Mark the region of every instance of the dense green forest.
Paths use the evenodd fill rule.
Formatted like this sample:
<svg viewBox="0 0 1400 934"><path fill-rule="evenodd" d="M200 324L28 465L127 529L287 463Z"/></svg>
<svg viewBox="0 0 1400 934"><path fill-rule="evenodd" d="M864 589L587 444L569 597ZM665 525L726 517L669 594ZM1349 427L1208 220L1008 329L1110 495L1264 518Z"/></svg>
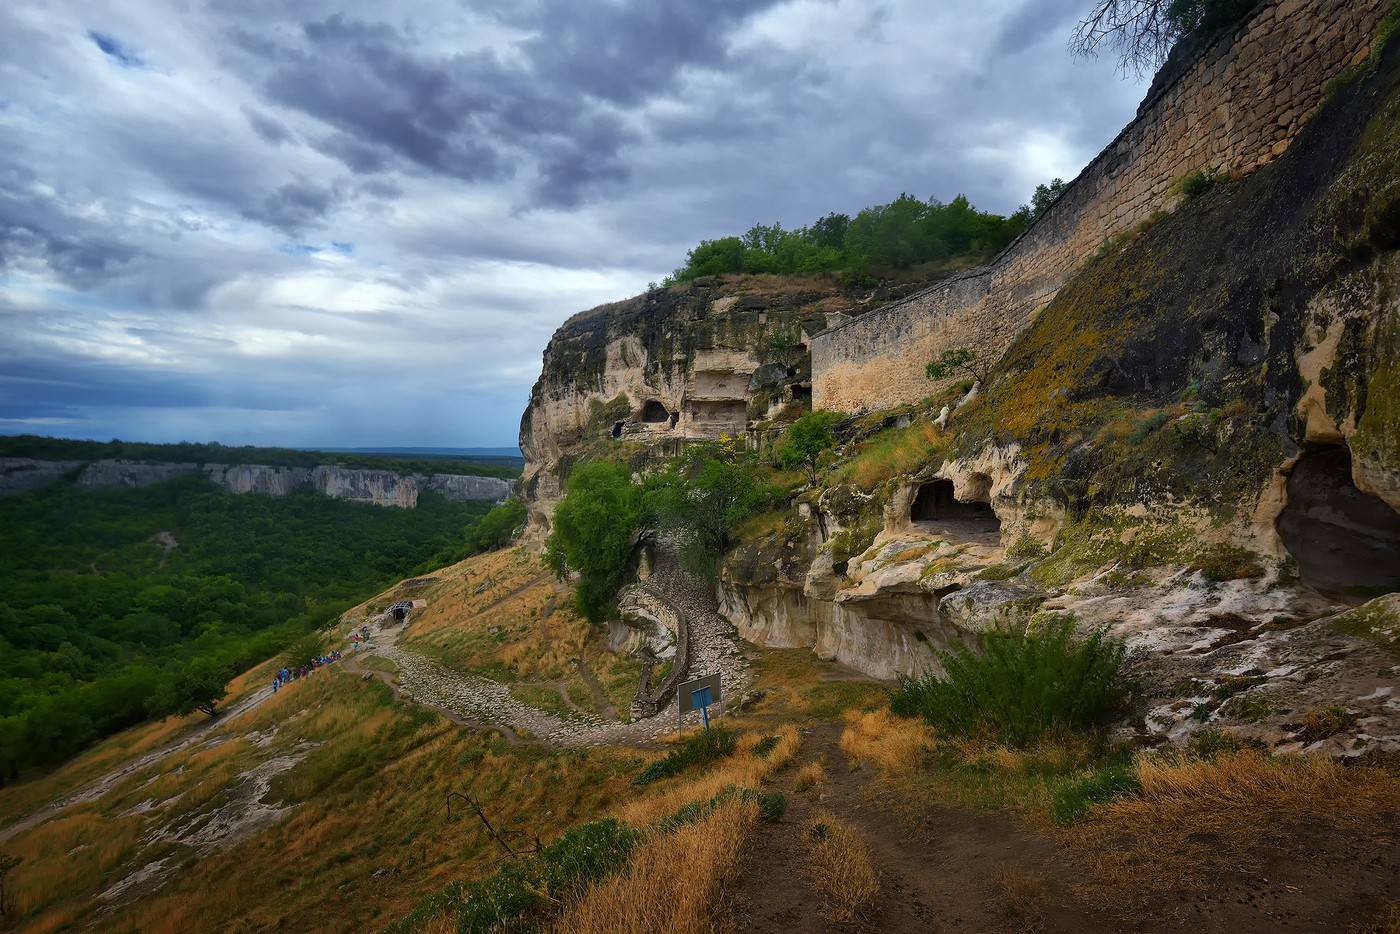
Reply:
<svg viewBox="0 0 1400 934"><path fill-rule="evenodd" d="M674 272L672 280L682 281L705 275L728 273L807 274L834 271L858 280L927 264L955 267L988 260L1028 227L1064 185L1057 178L1055 188L1039 187L1033 205L1024 206L1008 217L977 210L962 194L947 203L902 194L891 203L869 207L852 216L831 213L808 226L790 230L778 225L755 225L743 235L703 241L689 252L686 263Z"/></svg>
<svg viewBox="0 0 1400 934"><path fill-rule="evenodd" d="M386 470L404 474L421 473L425 474L440 473L491 476L508 479L518 477L523 461L517 458L484 455L468 458L347 452L323 452L270 447L228 446L217 443L191 443L160 444L115 440L103 442L29 435L0 436L0 457L25 457L50 460L82 460L120 459L167 463L257 464L275 466L309 467L331 465L349 468Z"/></svg>
<svg viewBox="0 0 1400 934"><path fill-rule="evenodd" d="M39 492L0 498L0 782L58 763L95 740L155 715L191 709L171 686L184 684L194 672L228 677L269 656L402 577L508 541L524 512L520 504L455 503L425 491L415 509L388 509L305 493L283 498L226 494L195 475L142 489L89 491L61 482Z"/></svg>

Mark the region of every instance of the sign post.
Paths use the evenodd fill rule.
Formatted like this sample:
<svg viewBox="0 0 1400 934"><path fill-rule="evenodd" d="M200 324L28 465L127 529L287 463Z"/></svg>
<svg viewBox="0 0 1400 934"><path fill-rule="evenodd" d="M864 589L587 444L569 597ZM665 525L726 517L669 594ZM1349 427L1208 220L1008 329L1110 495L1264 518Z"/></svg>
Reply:
<svg viewBox="0 0 1400 934"><path fill-rule="evenodd" d="M677 687L678 713L678 730L682 727L685 713L697 709L701 711L705 730L709 725L708 707L722 700L720 676L718 672L704 677L681 683Z"/></svg>

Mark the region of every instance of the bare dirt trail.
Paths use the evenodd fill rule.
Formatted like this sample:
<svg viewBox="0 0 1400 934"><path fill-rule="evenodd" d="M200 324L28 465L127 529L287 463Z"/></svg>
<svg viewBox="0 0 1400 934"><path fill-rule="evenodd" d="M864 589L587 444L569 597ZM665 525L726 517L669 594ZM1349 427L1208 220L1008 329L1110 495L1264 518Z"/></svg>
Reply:
<svg viewBox="0 0 1400 934"><path fill-rule="evenodd" d="M839 746L842 723L827 723L806 732L798 757L778 775L777 787L787 793L790 807L783 820L761 832L745 857L745 871L732 892L733 927L740 932L910 932L1017 931L1076 932L1112 929L1102 916L1060 894L1072 890L1073 878L1054 841L1029 833L1004 816L949 808L927 815L924 821L912 824L868 769L851 769ZM805 825L818 812L824 810L851 824L870 848L880 876L880 894L873 909L856 924L837 925L827 921L819 893L812 885L806 863ZM821 784L805 792L793 792L792 781L797 768L810 761L823 761L825 777Z"/></svg>
<svg viewBox="0 0 1400 934"><path fill-rule="evenodd" d="M1400 849L1313 823L1297 826L1280 823L1261 844L1260 863L1213 871L1204 891L1170 885L1162 894L1145 897L1143 880L1130 874L1116 882L1094 881L1085 861L1090 857L1059 836L1036 831L1007 814L913 802L866 769L852 769L839 747L842 724L831 722L807 732L796 760L780 772L774 785L787 794L791 806L781 823L765 826L746 853L743 873L731 890L731 928L737 932L1000 932L1161 932L1165 934L1234 934L1241 931L1330 932L1373 930L1363 924L1385 900L1400 897ZM805 824L822 809L851 824L869 846L882 880L876 906L856 925L834 925L827 921L806 866ZM816 759L824 762L825 781L817 789L796 793L791 785L797 768ZM1123 826L1123 846L1127 846L1138 828Z"/></svg>

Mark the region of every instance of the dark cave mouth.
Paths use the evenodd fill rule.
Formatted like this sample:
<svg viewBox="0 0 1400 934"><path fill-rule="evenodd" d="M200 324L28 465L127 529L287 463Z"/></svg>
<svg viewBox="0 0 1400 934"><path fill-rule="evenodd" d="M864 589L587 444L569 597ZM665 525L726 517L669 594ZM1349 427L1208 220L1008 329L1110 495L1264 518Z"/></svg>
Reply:
<svg viewBox="0 0 1400 934"><path fill-rule="evenodd" d="M1287 477L1287 502L1275 525L1287 550L1297 564L1302 583L1328 596L1356 600L1400 589L1400 514L1379 498L1360 491L1353 482L1351 453L1344 445L1314 448L1303 454Z"/></svg>
<svg viewBox="0 0 1400 934"><path fill-rule="evenodd" d="M990 504L990 478L979 474L973 476L964 493L970 495L962 501L956 497L952 480L938 479L922 484L911 501L910 518L913 523L937 527L967 537L1000 536L1000 521Z"/></svg>

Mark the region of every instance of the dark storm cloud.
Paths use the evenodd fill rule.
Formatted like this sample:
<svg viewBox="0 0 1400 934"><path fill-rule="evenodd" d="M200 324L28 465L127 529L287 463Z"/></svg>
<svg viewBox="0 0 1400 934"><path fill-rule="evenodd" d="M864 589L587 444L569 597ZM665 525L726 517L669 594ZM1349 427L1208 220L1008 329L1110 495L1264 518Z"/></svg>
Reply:
<svg viewBox="0 0 1400 934"><path fill-rule="evenodd" d="M243 208L243 216L276 228L289 234L297 234L309 227L318 225L344 195L343 186L319 184L304 180L286 183L267 195L259 204Z"/></svg>
<svg viewBox="0 0 1400 934"><path fill-rule="evenodd" d="M111 238L106 233L65 214L47 199L23 194L15 184L21 176L20 172L0 173L0 182L8 183L0 187L0 274L28 262L41 262L65 283L80 288L94 286L114 276L130 263L139 253L135 247Z"/></svg>
<svg viewBox="0 0 1400 934"><path fill-rule="evenodd" d="M118 39L108 34L94 30L88 32L88 36L100 51L123 67L130 68L141 68L145 66L145 62Z"/></svg>
<svg viewBox="0 0 1400 934"><path fill-rule="evenodd" d="M493 50L445 53L426 50L423 41L386 23L359 20L340 13L300 24L304 43L272 41L241 28L234 32L235 44L272 69L263 80L268 94L282 106L298 109L339 131L321 138L316 147L357 172L382 172L391 153L421 168L467 181L498 180L533 161L537 177L532 200L547 207L574 207L593 189L627 180L623 148L637 139L614 109L636 107L675 88L684 70L727 65L729 32L753 13L775 6L779 0L722 0L706 4L637 3L592 5L572 3L529 4L502 17L508 24L531 34L504 56Z"/></svg>
<svg viewBox="0 0 1400 934"><path fill-rule="evenodd" d="M278 120L249 108L245 108L244 112L250 124L258 135L263 140L274 145L289 142L294 138L290 130Z"/></svg>
<svg viewBox="0 0 1400 934"><path fill-rule="evenodd" d="M807 223L832 210L852 213L905 191L948 199L965 191L979 207L1008 212L1053 175L1070 177L1130 118L1141 89L1115 80L1111 63L1077 63L1063 50L1071 23L1089 0L882 0L414 0L406 5L367 0L162 0L104 7L100 22L82 0L23 0L0 11L0 430L312 444L509 442L550 332L573 312L638 291L676 266L696 240L742 231L755 222Z"/></svg>

